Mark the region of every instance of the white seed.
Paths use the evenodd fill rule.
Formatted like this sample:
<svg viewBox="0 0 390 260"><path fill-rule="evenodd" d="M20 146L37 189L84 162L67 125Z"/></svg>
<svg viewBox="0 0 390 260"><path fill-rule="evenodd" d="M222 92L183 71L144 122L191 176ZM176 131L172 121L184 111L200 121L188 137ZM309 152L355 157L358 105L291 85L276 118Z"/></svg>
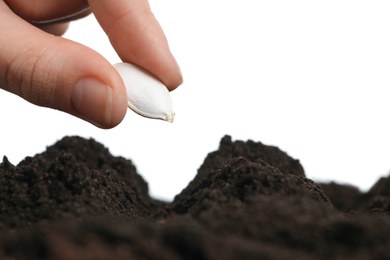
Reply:
<svg viewBox="0 0 390 260"><path fill-rule="evenodd" d="M175 115L172 109L172 101L168 90L166 86L153 76L140 68L134 65L127 63L120 63L113 65L120 75L126 87L128 100L128 107L135 112L144 117L165 120L172 123Z"/></svg>

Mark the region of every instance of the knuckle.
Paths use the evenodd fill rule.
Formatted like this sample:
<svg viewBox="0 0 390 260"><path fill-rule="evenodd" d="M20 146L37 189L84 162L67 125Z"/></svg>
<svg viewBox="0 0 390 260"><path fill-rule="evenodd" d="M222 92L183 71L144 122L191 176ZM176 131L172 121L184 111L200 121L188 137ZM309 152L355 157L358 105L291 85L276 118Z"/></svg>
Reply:
<svg viewBox="0 0 390 260"><path fill-rule="evenodd" d="M9 68L7 77L8 85L15 90L14 92L30 102L42 106L48 106L52 103L51 100L54 94L56 85L55 74L50 68L52 61L53 54L52 54L45 49L38 53L26 56L21 52L12 62Z"/></svg>

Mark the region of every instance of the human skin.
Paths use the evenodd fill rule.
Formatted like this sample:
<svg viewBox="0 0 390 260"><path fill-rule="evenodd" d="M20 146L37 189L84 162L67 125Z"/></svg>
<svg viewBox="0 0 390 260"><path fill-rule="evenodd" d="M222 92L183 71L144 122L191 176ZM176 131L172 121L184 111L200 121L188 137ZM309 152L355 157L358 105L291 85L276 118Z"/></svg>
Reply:
<svg viewBox="0 0 390 260"><path fill-rule="evenodd" d="M127 110L127 97L125 88L119 75L110 63L98 53L89 48L78 43L60 37L66 30L69 22L84 16L92 12L96 17L99 23L108 36L113 47L123 61L137 65L154 75L172 91L182 83L182 76L178 65L169 48L167 40L159 24L152 13L147 0L117 0L113 1L101 0L28 0L8 0L0 2L0 87L21 97L34 104L60 110L85 120L101 128L113 128L123 120Z"/></svg>

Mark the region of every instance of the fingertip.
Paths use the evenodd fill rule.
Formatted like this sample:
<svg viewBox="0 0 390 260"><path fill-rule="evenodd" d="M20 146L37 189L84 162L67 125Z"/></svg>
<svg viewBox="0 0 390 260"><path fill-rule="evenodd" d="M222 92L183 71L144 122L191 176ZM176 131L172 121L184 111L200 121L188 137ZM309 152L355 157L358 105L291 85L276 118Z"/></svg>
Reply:
<svg viewBox="0 0 390 260"><path fill-rule="evenodd" d="M118 125L123 119L126 113L126 100L123 94L123 88L120 86L110 85L96 78L86 77L87 78L82 78L77 81L73 89L71 97L71 101L74 108L77 112L77 116L101 128L112 128Z"/></svg>
<svg viewBox="0 0 390 260"><path fill-rule="evenodd" d="M111 64L103 57L95 51L79 44L68 41L64 50L67 54L62 53L63 59L60 61L67 65L61 69L63 74L61 77L69 87L70 92L66 91L67 87L62 88L64 91L57 92L57 100L61 99L65 102L56 102L55 106L59 106L59 109L69 113L87 121L101 128L107 129L115 127L124 119L127 109L127 98L126 89L120 76Z"/></svg>
<svg viewBox="0 0 390 260"><path fill-rule="evenodd" d="M93 1L89 1L93 13L107 34L112 45L123 62L131 63L146 70L157 78L171 91L177 88L183 81L182 75L179 66L170 50L168 42L162 29L151 10L148 1L128 0L118 0L114 2L102 1Z"/></svg>
<svg viewBox="0 0 390 260"><path fill-rule="evenodd" d="M175 75L174 73L172 76L173 81L172 84L167 85L168 90L171 91L175 90L178 87L183 84L184 79L183 78L182 72L178 64L175 59L177 68L176 71L177 71ZM174 69L173 71L175 71Z"/></svg>

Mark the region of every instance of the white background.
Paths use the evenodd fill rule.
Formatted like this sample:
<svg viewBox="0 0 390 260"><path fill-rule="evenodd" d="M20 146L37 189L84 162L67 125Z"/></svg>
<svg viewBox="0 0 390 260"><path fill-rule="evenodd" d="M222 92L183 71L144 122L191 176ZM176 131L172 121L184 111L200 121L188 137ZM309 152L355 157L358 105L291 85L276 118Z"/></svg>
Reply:
<svg viewBox="0 0 390 260"><path fill-rule="evenodd" d="M380 176L387 176L390 169L389 151L390 147L389 99L390 73L390 18L388 1L319 1L199 0L195 1L173 0L151 0L150 3L168 38L172 51L181 66L185 83L171 94L176 116L174 124L143 118L129 111L123 122L113 130L102 130L59 111L38 107L4 91L0 91L0 117L1 121L0 156L6 155L14 165L27 156L33 156L67 135L91 137L105 145L113 155L131 159L137 167L138 171L148 182L152 196L169 200L182 190L194 176L208 153L217 149L222 135L229 134L235 140L252 140L279 147L293 157L300 160L308 177L320 181L334 180L343 183L351 183L366 191ZM93 16L72 23L65 37L82 43L98 51L112 63L120 62Z"/></svg>

